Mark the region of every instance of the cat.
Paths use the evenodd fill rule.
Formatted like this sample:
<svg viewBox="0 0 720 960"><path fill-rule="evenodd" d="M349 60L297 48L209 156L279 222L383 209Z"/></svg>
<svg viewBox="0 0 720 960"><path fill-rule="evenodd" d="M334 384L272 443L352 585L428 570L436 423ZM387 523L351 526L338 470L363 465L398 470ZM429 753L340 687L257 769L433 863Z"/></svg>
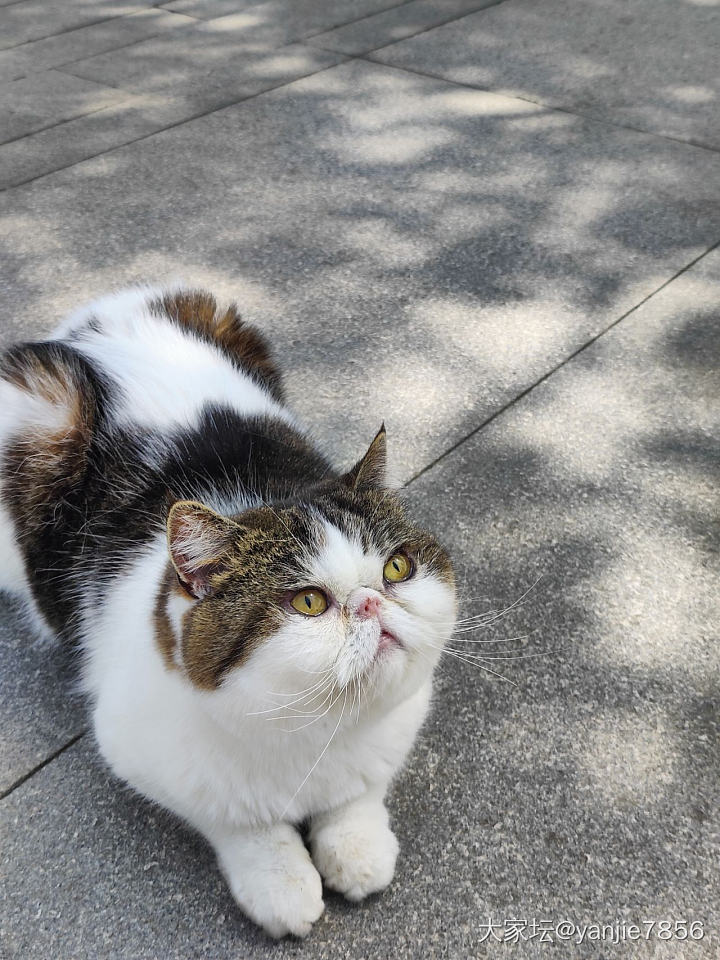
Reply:
<svg viewBox="0 0 720 960"><path fill-rule="evenodd" d="M264 336L240 318L234 305L222 309L211 294L193 289L143 286L102 297L69 317L48 340L11 346L0 358L0 587L22 597L39 632L79 644L82 685L90 698L94 733L100 752L114 773L141 794L171 810L209 840L238 906L273 937L306 935L324 910L322 883L355 902L386 887L393 878L398 848L383 801L390 782L403 763L429 708L433 672L456 618L452 561L436 540L411 522L386 477L386 434L383 426L362 458L347 473L336 472L286 406L280 373Z"/></svg>

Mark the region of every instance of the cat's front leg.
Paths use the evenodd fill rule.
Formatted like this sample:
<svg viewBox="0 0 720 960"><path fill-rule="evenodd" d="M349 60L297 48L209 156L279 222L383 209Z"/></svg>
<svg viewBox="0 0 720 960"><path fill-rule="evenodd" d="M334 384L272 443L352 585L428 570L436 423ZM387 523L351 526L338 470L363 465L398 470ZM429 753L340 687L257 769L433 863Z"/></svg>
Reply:
<svg viewBox="0 0 720 960"><path fill-rule="evenodd" d="M321 915L324 909L321 879L297 831L287 823L278 823L264 827L221 832L211 838L220 865L236 900L245 913L272 936L277 938L290 934L303 937L309 933L313 924Z"/></svg>
<svg viewBox="0 0 720 960"><path fill-rule="evenodd" d="M349 900L358 901L387 887L393 878L399 848L398 841L389 826L388 813L383 801L384 791L368 792L352 802L313 818L310 833L312 857L327 886L344 894Z"/></svg>

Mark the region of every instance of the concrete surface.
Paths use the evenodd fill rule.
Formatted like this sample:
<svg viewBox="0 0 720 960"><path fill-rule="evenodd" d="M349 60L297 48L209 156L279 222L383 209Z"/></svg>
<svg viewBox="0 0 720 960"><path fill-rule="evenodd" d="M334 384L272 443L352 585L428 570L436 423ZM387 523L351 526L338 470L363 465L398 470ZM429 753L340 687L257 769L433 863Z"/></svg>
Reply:
<svg viewBox="0 0 720 960"><path fill-rule="evenodd" d="M414 0L311 37L308 42L314 45L352 55L362 54L453 20L466 14L495 4L498 0Z"/></svg>
<svg viewBox="0 0 720 960"><path fill-rule="evenodd" d="M95 82L91 82L53 70L44 72L3 84L3 99L0 108L0 143L23 138L44 128L107 108L122 99L122 95L109 87Z"/></svg>
<svg viewBox="0 0 720 960"><path fill-rule="evenodd" d="M199 22L179 33L163 35L68 65L66 69L74 76L92 80L99 75L115 87L139 93L163 93L183 95L188 99L197 99L210 90L216 90L216 102L207 102L208 111L243 97L337 62L341 58L327 55L321 60L313 49L268 43L248 36L244 24L235 25L236 17L224 17L217 21ZM238 83L245 83L260 73L265 81L264 85L251 87L247 92L233 96L233 91ZM314 55L311 70L294 56L296 49ZM268 63L263 75L256 64Z"/></svg>
<svg viewBox="0 0 720 960"><path fill-rule="evenodd" d="M156 4L148 0L129 2L122 0L103 0L96 2L89 0L65 0L61 3L49 3L44 0L16 0L0 5L0 48L12 48L32 41L60 35L89 25L103 23L119 17L131 15Z"/></svg>
<svg viewBox="0 0 720 960"><path fill-rule="evenodd" d="M713 0L595 0L579 4L573 0L514 0L497 4L493 9L467 17L373 54L382 61L429 74L673 138L720 148L720 118L716 107L720 91L720 6Z"/></svg>
<svg viewBox="0 0 720 960"><path fill-rule="evenodd" d="M55 648L36 641L32 633L23 623L22 613L3 597L0 627L0 662L2 666L2 697L0 701L0 728L2 732L0 755L0 794L26 777L51 754L60 749L85 729L86 722L82 700L72 690L76 674L72 657L64 655Z"/></svg>
<svg viewBox="0 0 720 960"><path fill-rule="evenodd" d="M27 958L449 957L520 956L716 958L720 949L720 759L718 749L718 542L720 290L720 180L713 2L507 0L494 6L459 1L181 0L164 5L23 0L0 7L2 92L26 78L24 110L51 126L0 146L3 341L44 335L68 308L110 287L135 280L183 278L237 297L246 316L264 327L284 359L293 404L339 463L350 462L384 417L395 468L419 517L443 535L459 567L465 613L522 601L474 646L457 642L453 649L535 657L486 661L516 687L449 654L439 676L435 710L389 804L403 850L394 887L359 908L329 896L327 914L307 941L271 944L236 911L203 843L107 776L94 751L68 657L33 640L7 603L0 624L0 956ZM530 935L532 922L701 921L704 939L608 943L548 944ZM93 113L79 91L110 90L113 103ZM498 942L512 919L528 921L516 944Z"/></svg>
<svg viewBox="0 0 720 960"><path fill-rule="evenodd" d="M195 19L161 9L148 8L132 15L116 17L35 41L28 42L7 50L0 50L0 79L14 79L35 72L66 64L104 52L125 47L168 30L195 24Z"/></svg>

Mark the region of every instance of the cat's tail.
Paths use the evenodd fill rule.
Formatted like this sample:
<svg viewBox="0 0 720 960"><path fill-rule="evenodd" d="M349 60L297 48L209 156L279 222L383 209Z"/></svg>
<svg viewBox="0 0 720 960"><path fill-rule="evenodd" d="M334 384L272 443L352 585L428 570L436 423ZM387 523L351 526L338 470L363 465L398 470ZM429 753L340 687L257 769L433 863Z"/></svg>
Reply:
<svg viewBox="0 0 720 960"><path fill-rule="evenodd" d="M87 455L97 413L97 396L88 362L67 345L56 340L15 345L0 355L0 557L0 588L25 594L28 586L25 570L27 548L40 529L52 523L58 509L73 488L80 484L86 469Z"/></svg>

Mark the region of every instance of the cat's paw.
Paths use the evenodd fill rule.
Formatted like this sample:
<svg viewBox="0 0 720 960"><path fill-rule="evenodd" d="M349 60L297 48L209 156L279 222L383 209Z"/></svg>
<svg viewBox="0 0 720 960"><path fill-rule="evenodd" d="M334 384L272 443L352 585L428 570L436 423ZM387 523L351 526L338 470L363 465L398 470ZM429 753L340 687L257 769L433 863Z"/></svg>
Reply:
<svg viewBox="0 0 720 960"><path fill-rule="evenodd" d="M328 887L341 893L350 901L358 901L387 887L393 878L399 847L397 839L386 823L380 818L361 817L361 818L331 820L313 831L311 846L313 860Z"/></svg>
<svg viewBox="0 0 720 960"><path fill-rule="evenodd" d="M273 938L280 938L290 934L299 937L305 937L310 933L312 926L324 912L321 877L308 859L307 863L295 862L286 864L271 876L266 875L251 879L252 889L245 889L243 898L237 897L240 907Z"/></svg>
<svg viewBox="0 0 720 960"><path fill-rule="evenodd" d="M272 938L280 938L290 934L303 939L309 934L313 925L324 912L324 904L322 896L322 882L317 871L310 865L308 869L301 871L285 869L268 885L260 889L241 904L255 922L259 924Z"/></svg>
<svg viewBox="0 0 720 960"><path fill-rule="evenodd" d="M279 841L249 858L244 850L244 856L235 860L228 856L228 851L223 852L221 863L232 892L241 909L273 938L280 938L289 934L305 938L324 911L321 879L299 837L293 837L290 842Z"/></svg>

